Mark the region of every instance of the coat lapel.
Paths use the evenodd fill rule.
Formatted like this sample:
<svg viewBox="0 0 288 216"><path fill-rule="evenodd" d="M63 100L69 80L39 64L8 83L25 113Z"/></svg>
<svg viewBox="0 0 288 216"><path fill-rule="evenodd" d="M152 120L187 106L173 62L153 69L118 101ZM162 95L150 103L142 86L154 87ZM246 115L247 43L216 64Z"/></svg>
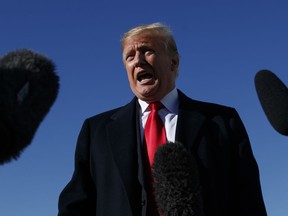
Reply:
<svg viewBox="0 0 288 216"><path fill-rule="evenodd" d="M139 131L139 109L136 96L130 103L125 106L121 108L111 116L111 121L106 127L108 141L111 147L111 150L113 154L113 158L118 169L124 186L128 197L131 209L135 208L134 209L133 213L138 212L137 206L141 203L141 191L145 185L143 165L142 156L142 144Z"/></svg>
<svg viewBox="0 0 288 216"><path fill-rule="evenodd" d="M137 201L139 185L138 176L138 160L137 149L140 144L137 137L139 126L136 125L137 123L136 119L138 115L136 115L137 111L136 104L137 102L135 97L130 103L125 106L121 108L111 116L111 122L107 125L106 129L107 133L108 141L110 145L113 156L113 158L118 169L124 185L131 205L131 209L135 208L135 202Z"/></svg>
<svg viewBox="0 0 288 216"><path fill-rule="evenodd" d="M195 107L197 102L189 98L185 95L179 90L178 89L179 101L179 109L177 126L176 131L176 142L180 142L186 146L186 147L191 149L196 141L197 135L199 135L200 130L203 125L205 121L206 117L199 112L196 111Z"/></svg>

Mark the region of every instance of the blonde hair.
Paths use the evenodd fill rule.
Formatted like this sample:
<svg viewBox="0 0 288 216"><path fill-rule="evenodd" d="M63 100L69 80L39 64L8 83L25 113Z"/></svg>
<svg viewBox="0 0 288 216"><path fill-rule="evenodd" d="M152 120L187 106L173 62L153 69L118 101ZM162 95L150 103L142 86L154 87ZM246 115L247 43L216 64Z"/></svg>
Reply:
<svg viewBox="0 0 288 216"><path fill-rule="evenodd" d="M126 40L132 37L137 36L141 34L149 35L153 37L158 37L162 40L167 52L172 56L177 56L179 59L179 55L176 43L173 35L172 32L169 27L161 23L157 22L157 23L148 24L144 25L141 25L131 29L125 33L124 34L121 39L121 44L122 50L123 50Z"/></svg>

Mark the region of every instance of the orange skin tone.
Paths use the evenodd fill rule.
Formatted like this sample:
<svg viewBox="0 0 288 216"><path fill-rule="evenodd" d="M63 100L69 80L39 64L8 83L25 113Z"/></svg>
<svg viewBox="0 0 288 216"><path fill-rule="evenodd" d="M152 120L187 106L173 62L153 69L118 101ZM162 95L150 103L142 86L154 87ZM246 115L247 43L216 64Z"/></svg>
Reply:
<svg viewBox="0 0 288 216"><path fill-rule="evenodd" d="M127 72L129 84L132 91L136 96L138 98L148 103L151 103L155 101L159 101L168 93L175 88L175 86L179 61L178 57L169 55L160 37L155 36L145 35L139 35L127 39L124 44L123 49L123 60L125 68Z"/></svg>

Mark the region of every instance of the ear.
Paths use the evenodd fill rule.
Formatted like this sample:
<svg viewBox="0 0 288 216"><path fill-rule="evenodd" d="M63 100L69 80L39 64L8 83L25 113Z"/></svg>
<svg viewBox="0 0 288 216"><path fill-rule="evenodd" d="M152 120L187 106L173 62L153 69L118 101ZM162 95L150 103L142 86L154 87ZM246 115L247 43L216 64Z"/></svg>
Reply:
<svg viewBox="0 0 288 216"><path fill-rule="evenodd" d="M177 57L175 57L171 59L171 70L173 71L177 70L176 71L178 70L179 62L179 58Z"/></svg>

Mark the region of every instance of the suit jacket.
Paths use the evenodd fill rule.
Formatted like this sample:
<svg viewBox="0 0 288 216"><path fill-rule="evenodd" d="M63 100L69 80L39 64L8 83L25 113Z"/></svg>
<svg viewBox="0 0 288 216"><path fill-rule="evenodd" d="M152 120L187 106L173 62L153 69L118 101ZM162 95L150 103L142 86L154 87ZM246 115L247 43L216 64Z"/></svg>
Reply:
<svg viewBox="0 0 288 216"><path fill-rule="evenodd" d="M105 216L146 216L147 200L147 185L142 141L140 140L139 125L139 106L136 97L131 102L124 106L86 119L79 134L75 155L75 169L71 180L60 194L59 201L59 216L86 216L90 215ZM264 204L260 184L258 167L252 152L250 143L245 129L235 109L215 104L192 100L179 91L179 109L176 133L176 141L183 143L186 147L195 157L198 163L200 179L203 193L205 215L210 216L227 215L240 216L267 216Z"/></svg>

